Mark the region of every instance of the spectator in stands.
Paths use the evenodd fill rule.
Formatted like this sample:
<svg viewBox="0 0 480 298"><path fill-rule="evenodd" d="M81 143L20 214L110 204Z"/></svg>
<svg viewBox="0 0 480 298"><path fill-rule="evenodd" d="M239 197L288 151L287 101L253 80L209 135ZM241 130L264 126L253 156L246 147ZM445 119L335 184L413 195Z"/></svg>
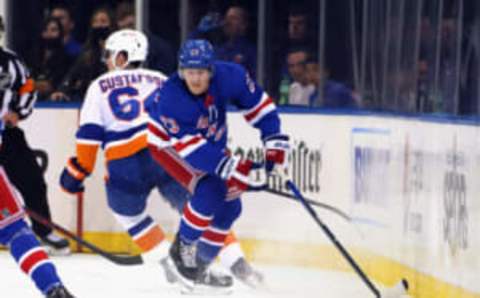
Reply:
<svg viewBox="0 0 480 298"><path fill-rule="evenodd" d="M63 27L63 44L65 49L67 53L72 59L72 61L77 58L81 51L81 44L73 37L72 33L75 26L75 23L72 16L72 11L67 5L63 4L58 4L52 8L51 13L50 11L50 16L59 19Z"/></svg>
<svg viewBox="0 0 480 298"><path fill-rule="evenodd" d="M216 54L218 59L235 62L244 66L250 73L255 78L256 62L256 46L248 40L246 36L249 24L249 15L246 9L240 6L231 6L226 12L224 18L223 29L226 39L224 43L217 47Z"/></svg>
<svg viewBox="0 0 480 298"><path fill-rule="evenodd" d="M211 41L215 46L216 55L218 59L237 63L243 65L254 78L256 71L256 46L248 40L247 35L249 24L249 14L247 10L240 6L236 5L228 8L224 16L223 20L217 12L210 12L202 18L197 28L190 36L192 38L205 38ZM223 30L221 38L210 33L215 32L219 27ZM222 41L218 42L220 38Z"/></svg>
<svg viewBox="0 0 480 298"><path fill-rule="evenodd" d="M80 55L72 67L68 72L58 91L52 94L51 98L55 101L83 101L83 97L87 89L90 82L95 78L106 71L105 65L102 61L103 50L106 38L114 31L114 26L115 22L111 10L106 7L102 7L95 10L90 21L90 28L86 42Z"/></svg>
<svg viewBox="0 0 480 298"><path fill-rule="evenodd" d="M347 86L339 82L329 79L329 73L326 67L320 68L318 63L312 55L305 61L305 74L308 84L314 87L314 91L309 95L308 105L314 107L335 108L357 108L359 105L358 100ZM322 86L322 99L319 97L320 93L318 89L319 86Z"/></svg>
<svg viewBox="0 0 480 298"><path fill-rule="evenodd" d="M304 49L308 52L316 52L316 43L314 38L312 38L312 29L310 28L309 21L310 20L308 10L302 5L296 2L289 8L288 17L287 32L282 32L282 37L277 41L273 51L275 63L272 68L272 80L275 82L279 82L281 86L286 84L286 82L291 81L287 64L287 56L292 50L299 49ZM282 92L280 91L279 97L282 97Z"/></svg>
<svg viewBox="0 0 480 298"><path fill-rule="evenodd" d="M309 15L307 11L301 6L296 5L291 7L288 17L288 31L287 48L296 47L306 47L312 49L316 47L315 43L311 35L311 31L309 28Z"/></svg>
<svg viewBox="0 0 480 298"><path fill-rule="evenodd" d="M72 58L67 54L63 44L63 28L61 22L56 18L49 17L45 20L40 38L39 46L34 49L30 59L29 64L32 65L32 72L39 98L42 100L47 99L53 91L57 89L72 62Z"/></svg>
<svg viewBox="0 0 480 298"><path fill-rule="evenodd" d="M305 66L308 56L308 50L300 47L291 49L287 56L287 61L288 73L292 81L289 87L288 98L288 104L293 105L301 105L308 106L310 97L315 90L315 86L310 83L306 74L306 66Z"/></svg>
<svg viewBox="0 0 480 298"><path fill-rule="evenodd" d="M149 46L146 64L147 67L153 69L158 70L166 74L170 74L176 70L176 55L174 50L170 44L165 40L147 32L146 35L148 39ZM116 20L118 29L135 29L135 12L134 7L131 2L126 1L118 4L116 11Z"/></svg>

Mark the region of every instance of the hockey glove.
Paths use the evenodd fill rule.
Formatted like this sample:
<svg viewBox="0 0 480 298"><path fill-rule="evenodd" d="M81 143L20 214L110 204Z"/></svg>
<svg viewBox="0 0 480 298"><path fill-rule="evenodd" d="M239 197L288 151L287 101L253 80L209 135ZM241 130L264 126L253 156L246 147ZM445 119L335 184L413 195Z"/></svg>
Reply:
<svg viewBox="0 0 480 298"><path fill-rule="evenodd" d="M76 157L71 157L68 161L66 166L62 172L60 178L60 184L62 188L66 191L70 193L77 194L75 193L83 192L84 189L83 182L84 179L89 176L89 172L82 167L78 162Z"/></svg>
<svg viewBox="0 0 480 298"><path fill-rule="evenodd" d="M288 167L288 157L290 150L289 136L282 134L275 134L264 139L265 155L265 166L268 173L272 173L283 174Z"/></svg>
<svg viewBox="0 0 480 298"><path fill-rule="evenodd" d="M217 173L222 179L226 180L227 186L227 200L238 198L245 191L250 189L255 190L259 190L266 187L266 175L264 166L253 162L252 160L246 159L241 159L235 156L229 156L222 160L217 168Z"/></svg>

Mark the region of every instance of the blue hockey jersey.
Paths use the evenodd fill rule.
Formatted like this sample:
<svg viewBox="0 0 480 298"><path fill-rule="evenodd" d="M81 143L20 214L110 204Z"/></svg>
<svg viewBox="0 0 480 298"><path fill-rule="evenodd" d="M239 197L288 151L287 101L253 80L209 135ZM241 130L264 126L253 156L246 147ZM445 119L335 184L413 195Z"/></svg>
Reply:
<svg viewBox="0 0 480 298"><path fill-rule="evenodd" d="M280 132L280 120L274 102L259 85L251 79L249 75L242 66L233 63L221 62L215 62L213 73L207 93L201 96L196 96L190 93L185 83L177 73L168 79L164 86L159 92L159 96L150 102L146 107L150 117L148 141L152 145L162 148L172 146L180 156L187 160L190 165L205 172L216 174L216 169L221 160L229 154L226 147L228 131L226 121L227 104L232 104L242 110L245 118L251 125L260 130L262 140Z"/></svg>

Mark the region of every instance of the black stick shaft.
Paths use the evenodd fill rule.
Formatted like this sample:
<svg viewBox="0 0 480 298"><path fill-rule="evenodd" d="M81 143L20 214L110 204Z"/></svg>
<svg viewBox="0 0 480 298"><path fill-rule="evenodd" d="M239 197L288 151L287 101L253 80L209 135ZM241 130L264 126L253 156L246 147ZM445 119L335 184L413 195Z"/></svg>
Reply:
<svg viewBox="0 0 480 298"><path fill-rule="evenodd" d="M92 251L98 254L116 264L121 265L139 265L144 263L140 255L132 256L120 256L107 252L87 241L79 237L73 233L59 225L45 218L29 208L25 208L25 210L29 216L44 225L52 228L56 230L72 240L88 248Z"/></svg>
<svg viewBox="0 0 480 298"><path fill-rule="evenodd" d="M373 292L377 298L381 298L380 292L360 267L358 264L344 247L337 239L328 227L328 226L323 223L318 216L315 211L311 206L305 199L295 185L289 180L286 184L289 189L293 192L298 199L304 206L312 217L322 229L325 233L342 255L344 257L366 285Z"/></svg>
<svg viewBox="0 0 480 298"><path fill-rule="evenodd" d="M343 211L337 208L330 205L313 200L312 199L304 198L309 204L314 206L328 210L336 214L344 219L349 222L352 222L352 218L347 214ZM280 191L268 188L267 188L263 190L265 191L272 194L273 194L289 199L293 200L298 201L298 198L294 195Z"/></svg>

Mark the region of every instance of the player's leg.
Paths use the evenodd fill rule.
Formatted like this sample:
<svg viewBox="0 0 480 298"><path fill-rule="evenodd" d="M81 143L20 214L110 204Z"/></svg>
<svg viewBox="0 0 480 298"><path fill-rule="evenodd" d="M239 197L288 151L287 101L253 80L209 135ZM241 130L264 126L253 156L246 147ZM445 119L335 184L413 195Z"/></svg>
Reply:
<svg viewBox="0 0 480 298"><path fill-rule="evenodd" d="M37 162L36 157L33 151L29 146L21 129L16 127L6 129L3 135L3 141L1 154L1 158L6 172L10 180L22 195L26 206L47 219L51 219L50 211L47 198L47 187L42 170ZM41 239L49 253L57 255L65 255L70 253L69 244L67 240L55 234L51 228L46 226L31 218L33 232Z"/></svg>
<svg viewBox="0 0 480 298"><path fill-rule="evenodd" d="M219 257L220 263L226 268L238 279L251 287L258 287L263 281L263 275L252 267L247 261L240 244L232 232L230 232L225 239L224 245L220 252ZM175 209L181 214L186 203L190 200L191 196L186 189L182 186L162 169L157 163L152 163L155 165L157 174L157 184L159 191L164 199ZM165 262L161 264L165 266ZM171 277L170 273L168 276Z"/></svg>
<svg viewBox="0 0 480 298"><path fill-rule="evenodd" d="M215 213L223 204L226 193L226 185L221 179L215 176L205 175L198 183L196 187L195 192L190 201L185 205L180 224L175 240L170 249L167 264L172 270L186 290L191 291L204 290L211 292L224 293L230 291L230 288L233 283L231 277L225 275L213 274L208 269L211 262L210 257L216 252L204 251L206 249L201 247L203 258L198 258L197 242L210 225L214 218ZM217 252L223 245L223 239L219 241Z"/></svg>
<svg viewBox="0 0 480 298"><path fill-rule="evenodd" d="M199 239L197 256L200 261L204 263L209 264L215 259L224 245L226 239L230 231L230 229L235 220L241 215L241 199L234 199L236 200L224 201L215 210L214 216L210 224Z"/></svg>
<svg viewBox="0 0 480 298"><path fill-rule="evenodd" d="M39 290L47 297L72 297L63 286L55 267L49 259L47 254L34 235L32 231L23 218L24 215L20 205L19 200L16 196L15 191L11 185L2 168L0 166L0 243L8 247L10 252L18 264L21 270L31 278ZM61 291L66 294L63 296L51 296L55 293Z"/></svg>
<svg viewBox="0 0 480 298"><path fill-rule="evenodd" d="M264 282L264 277L262 273L256 269L248 262L246 258L243 250L233 231L230 232L225 239L224 245L219 254L218 257L222 266L229 269L233 276L248 286L252 288L257 288L262 286Z"/></svg>
<svg viewBox="0 0 480 298"><path fill-rule="evenodd" d="M108 165L109 174L109 178L106 184L108 204L117 220L129 234L134 242L140 249L144 255L148 260L148 253L152 253L158 249L163 250L165 256L167 248L161 248L162 244L169 245L164 243L165 235L158 223L149 215L145 213L148 196L155 185L151 174L146 173L148 166L145 161L144 153L139 153L134 156L119 160L110 161ZM160 260L157 257L156 261Z"/></svg>

